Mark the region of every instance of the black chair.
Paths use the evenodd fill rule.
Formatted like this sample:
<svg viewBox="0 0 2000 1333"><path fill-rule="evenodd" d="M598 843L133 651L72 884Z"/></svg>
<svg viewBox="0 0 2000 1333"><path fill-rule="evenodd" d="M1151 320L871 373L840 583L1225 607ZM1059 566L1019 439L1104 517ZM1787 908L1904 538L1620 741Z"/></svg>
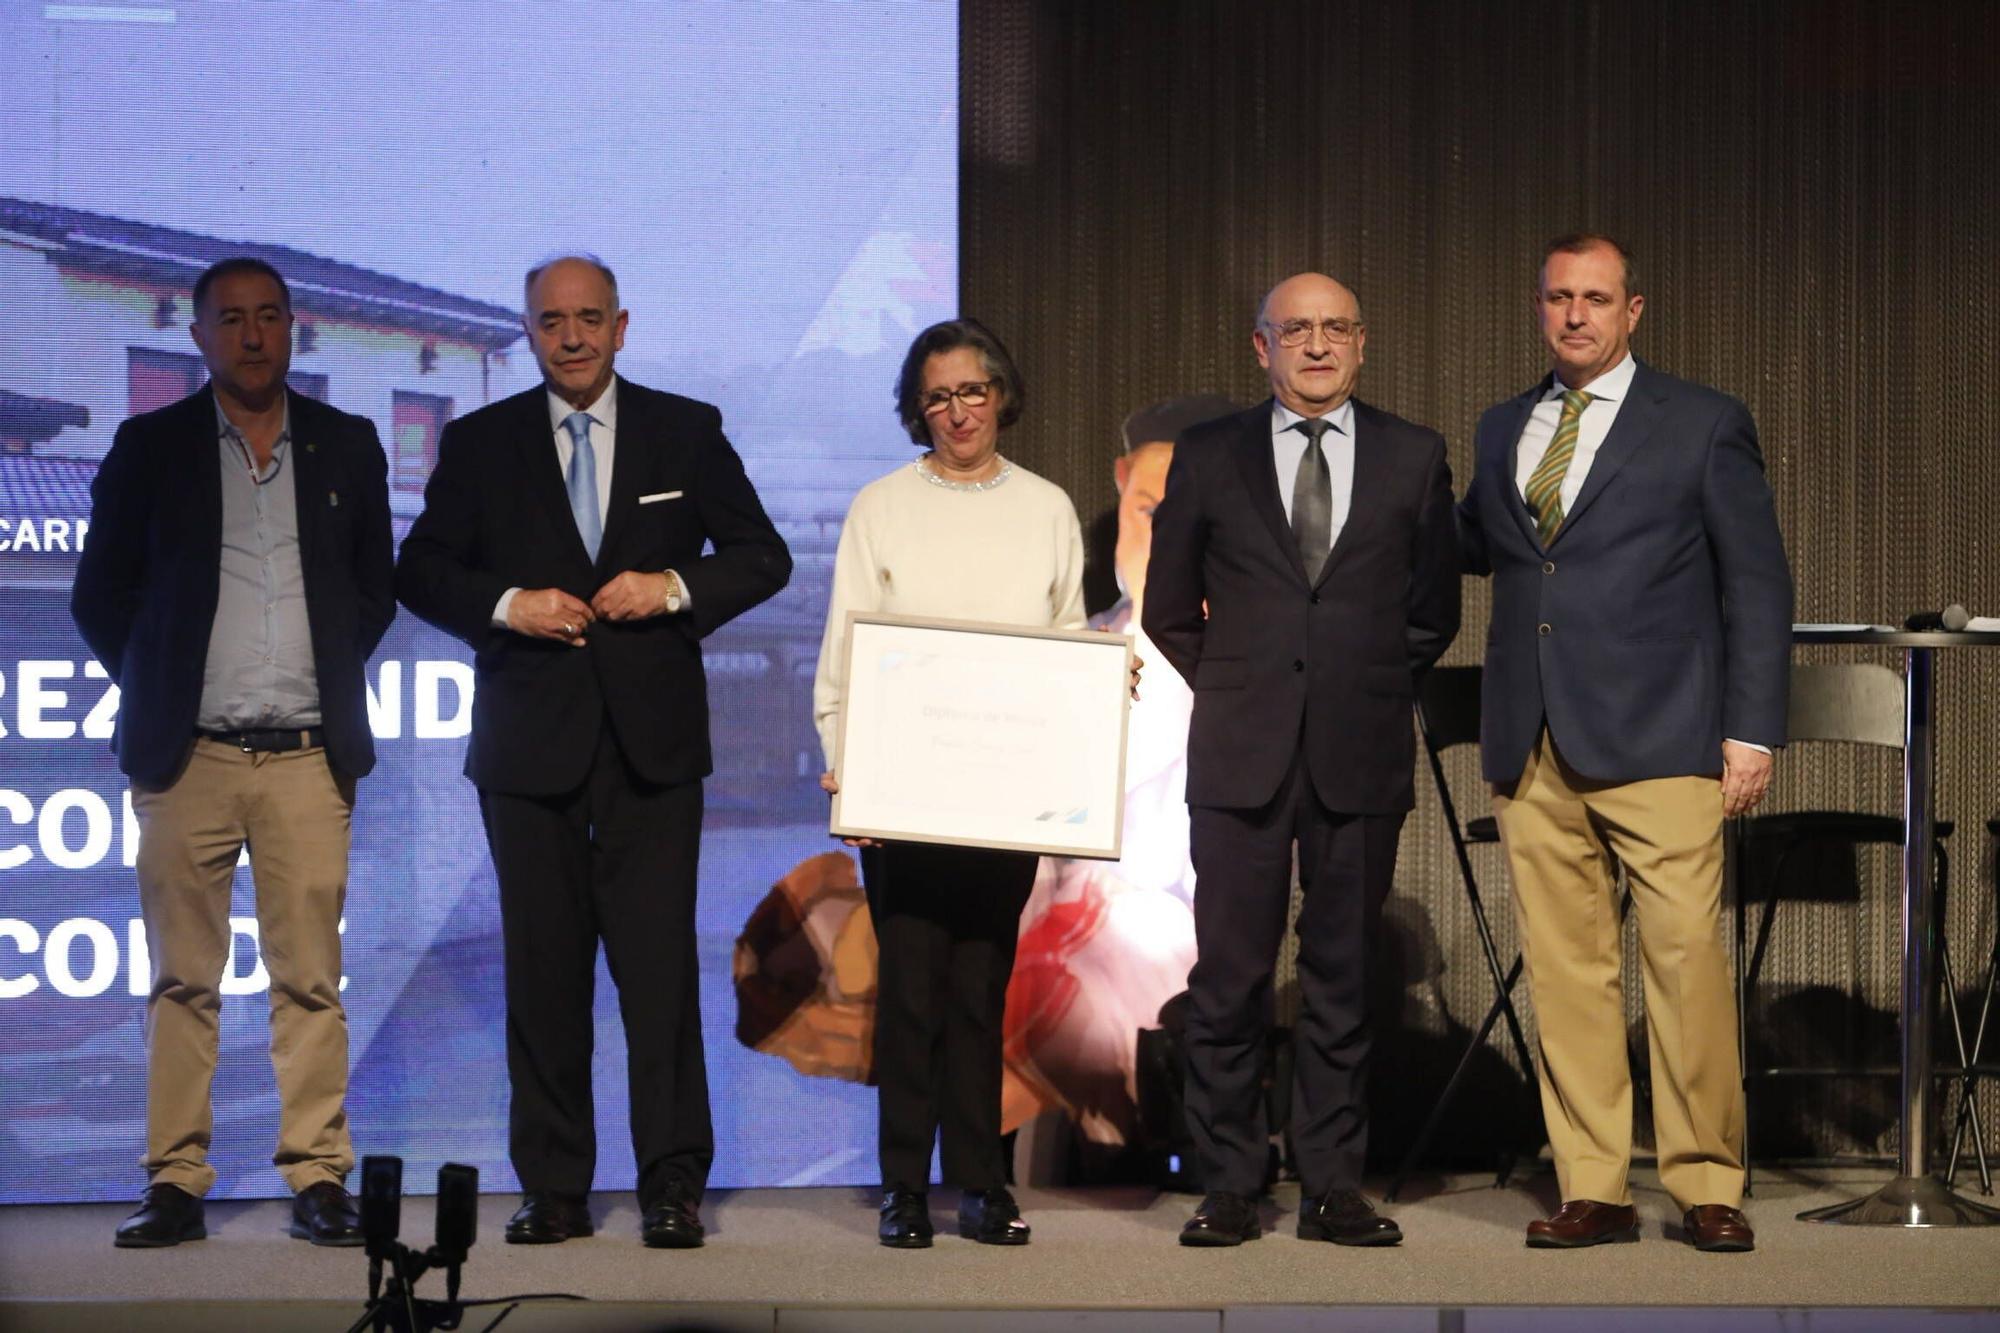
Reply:
<svg viewBox="0 0 2000 1333"><path fill-rule="evenodd" d="M1469 852L1470 846L1500 842L1495 819L1490 814L1462 822L1447 781L1441 755L1455 746L1479 743L1481 667L1439 667L1426 672L1419 683L1416 716L1480 946L1496 995L1484 1018L1469 1041L1442 1093L1416 1136L1385 1196L1392 1203L1432 1142L1457 1091L1496 1023L1504 1017L1513 1046L1532 1087L1534 1066L1512 997L1524 966L1519 952L1503 972ZM1511 1171L1512 1159L1503 1159L1496 1176L1495 1186L1504 1185Z"/></svg>
<svg viewBox="0 0 2000 1333"><path fill-rule="evenodd" d="M1739 1045L1746 1104L1744 1148L1746 1194L1754 1184L1749 1106L1755 1084L1783 1079L1896 1078L1900 1066L1798 1065L1751 1066L1751 1000L1766 957L1779 901L1789 893L1796 900L1837 901L1860 896L1852 878L1829 888L1824 878L1797 877L1801 882L1788 882L1785 871L1806 851L1831 847L1846 855L1857 845L1903 845L1904 825L1900 816L1847 811L1811 810L1770 814L1735 820L1730 832L1736 950ZM1902 750L1904 743L1904 682L1888 667L1871 664L1799 665L1792 667L1787 731L1790 743L1846 742ZM1939 1076L1960 1080L1962 1121L1970 1126L1984 1192L1991 1192L1982 1124L1972 1096L1970 1065L1948 946L1940 932L1940 973L1960 1065L1937 1070ZM1934 823L1937 914L1943 920L1949 872L1946 842L1954 828L1949 821ZM1761 896L1755 939L1746 939L1749 901L1753 891ZM1755 857L1767 868L1757 889L1745 886L1745 869ZM1851 856L1842 863L1851 872Z"/></svg>
<svg viewBox="0 0 2000 1333"><path fill-rule="evenodd" d="M1979 1080L2000 1074L2000 1067L1981 1063L1994 1005L1996 982L2000 982L2000 817L1988 821L1986 827L1994 848L1993 892L1995 911L1995 926L1973 1039L1963 1061L1963 1071L1959 1085L1960 1097L1945 1176L1947 1184L1954 1183L1960 1154L1968 1126L1975 1126L1976 1101ZM1992 1193L1990 1179L1982 1169L1982 1192ZM1959 1038L1961 1052L1967 1052L1961 1032Z"/></svg>

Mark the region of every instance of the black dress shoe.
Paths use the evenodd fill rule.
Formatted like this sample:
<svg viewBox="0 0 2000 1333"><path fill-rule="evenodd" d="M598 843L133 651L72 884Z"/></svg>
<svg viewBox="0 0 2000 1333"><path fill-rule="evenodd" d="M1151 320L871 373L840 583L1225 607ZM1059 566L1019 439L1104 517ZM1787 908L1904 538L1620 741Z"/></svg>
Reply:
<svg viewBox="0 0 2000 1333"><path fill-rule="evenodd" d="M1394 1221L1377 1213L1367 1199L1355 1190L1333 1189L1322 1195L1304 1197L1301 1202L1297 1233L1301 1240L1325 1241L1348 1246L1390 1246L1398 1244L1404 1236Z"/></svg>
<svg viewBox="0 0 2000 1333"><path fill-rule="evenodd" d="M161 1183L149 1185L144 1192L139 1208L116 1228L114 1244L120 1248L168 1248L184 1241L207 1238L203 1200L173 1185Z"/></svg>
<svg viewBox="0 0 2000 1333"><path fill-rule="evenodd" d="M585 1197L570 1197L547 1192L530 1192L524 1195L523 1203L506 1225L504 1237L508 1244L551 1244L592 1235L594 1230Z"/></svg>
<svg viewBox="0 0 2000 1333"><path fill-rule="evenodd" d="M301 1190L294 1197L289 1232L292 1237L310 1240L316 1246L341 1247L359 1246L365 1243L355 1200L339 1182L322 1180Z"/></svg>
<svg viewBox="0 0 2000 1333"><path fill-rule="evenodd" d="M1260 1237L1261 1230L1255 1202L1243 1196L1226 1193L1209 1193L1179 1234L1179 1243L1184 1246L1207 1247L1235 1246Z"/></svg>
<svg viewBox="0 0 2000 1333"><path fill-rule="evenodd" d="M892 1188L885 1191L881 1203L877 1238L883 1246L893 1248L930 1248L933 1243L933 1227L929 1215L927 1194L909 1189Z"/></svg>
<svg viewBox="0 0 2000 1333"><path fill-rule="evenodd" d="M643 1214L641 1236L644 1245L651 1248L688 1249L703 1247L705 1232L699 1214L694 1192L686 1186L676 1182L668 1185L662 1195L646 1207Z"/></svg>
<svg viewBox="0 0 2000 1333"><path fill-rule="evenodd" d="M985 1191L965 1191L958 1209L958 1231L960 1236L988 1245L1019 1246L1029 1243L1032 1229L1021 1217L1016 1201L1008 1190L1003 1187Z"/></svg>

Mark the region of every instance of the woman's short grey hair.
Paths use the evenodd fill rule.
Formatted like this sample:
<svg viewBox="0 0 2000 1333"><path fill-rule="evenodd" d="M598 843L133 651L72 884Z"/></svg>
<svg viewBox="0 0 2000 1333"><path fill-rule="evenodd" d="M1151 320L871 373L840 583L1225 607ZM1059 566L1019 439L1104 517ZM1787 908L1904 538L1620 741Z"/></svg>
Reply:
<svg viewBox="0 0 2000 1333"><path fill-rule="evenodd" d="M612 269L597 256L588 252L577 251L552 254L539 261L527 270L523 283L523 314L532 317L531 298L532 288L541 275L555 264L574 261L589 265L601 275L610 290L611 306L610 314L614 314L620 309L616 276Z"/></svg>
<svg viewBox="0 0 2000 1333"><path fill-rule="evenodd" d="M929 446L931 439L922 404L925 364L933 356L966 347L977 351L985 376L995 384L1000 400L998 423L1004 429L1019 419L1025 400L1025 388L1013 359L996 335L975 319L961 318L933 324L918 334L905 354L894 389L899 418L915 445Z"/></svg>

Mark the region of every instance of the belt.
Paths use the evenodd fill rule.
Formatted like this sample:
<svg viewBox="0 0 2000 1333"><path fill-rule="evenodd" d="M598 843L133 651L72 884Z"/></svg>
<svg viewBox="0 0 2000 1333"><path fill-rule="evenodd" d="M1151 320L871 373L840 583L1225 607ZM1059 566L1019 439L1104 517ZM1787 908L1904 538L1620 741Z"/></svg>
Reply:
<svg viewBox="0 0 2000 1333"><path fill-rule="evenodd" d="M227 745L235 747L246 753L269 752L287 752L320 747L324 745L324 729L316 726L308 728L270 729L247 729L230 731L198 730L197 735Z"/></svg>

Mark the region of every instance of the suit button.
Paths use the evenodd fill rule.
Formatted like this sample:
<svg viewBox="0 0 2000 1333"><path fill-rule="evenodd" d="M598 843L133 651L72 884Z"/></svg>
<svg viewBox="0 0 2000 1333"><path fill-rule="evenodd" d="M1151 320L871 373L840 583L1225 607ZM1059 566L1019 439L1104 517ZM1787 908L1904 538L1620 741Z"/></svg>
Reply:
<svg viewBox="0 0 2000 1333"><path fill-rule="evenodd" d="M1309 603L1313 605L1318 605L1321 599L1317 592L1309 593Z"/></svg>
<svg viewBox="0 0 2000 1333"><path fill-rule="evenodd" d="M1545 622L1538 625L1538 634L1544 636L1551 634L1553 628L1551 624Z"/></svg>
<svg viewBox="0 0 2000 1333"><path fill-rule="evenodd" d="M1545 562L1542 567L1542 571L1545 575L1554 573L1556 569L1554 562Z"/></svg>
<svg viewBox="0 0 2000 1333"><path fill-rule="evenodd" d="M1295 660L1292 665L1295 672L1303 672L1305 669L1305 665L1302 660Z"/></svg>

